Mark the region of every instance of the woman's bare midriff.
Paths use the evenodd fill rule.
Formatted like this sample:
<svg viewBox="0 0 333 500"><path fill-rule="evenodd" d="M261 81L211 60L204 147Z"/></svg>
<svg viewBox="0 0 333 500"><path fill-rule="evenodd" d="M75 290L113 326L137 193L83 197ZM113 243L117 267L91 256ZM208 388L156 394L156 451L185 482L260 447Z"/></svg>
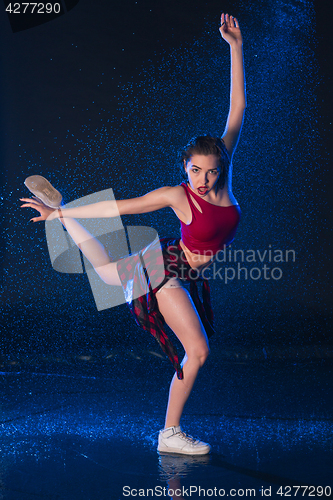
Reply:
<svg viewBox="0 0 333 500"><path fill-rule="evenodd" d="M197 253L191 252L184 244L182 240L180 240L180 245L184 252L186 258L191 268L200 270L201 271L207 267L212 263L213 259L210 257L206 255L201 255Z"/></svg>

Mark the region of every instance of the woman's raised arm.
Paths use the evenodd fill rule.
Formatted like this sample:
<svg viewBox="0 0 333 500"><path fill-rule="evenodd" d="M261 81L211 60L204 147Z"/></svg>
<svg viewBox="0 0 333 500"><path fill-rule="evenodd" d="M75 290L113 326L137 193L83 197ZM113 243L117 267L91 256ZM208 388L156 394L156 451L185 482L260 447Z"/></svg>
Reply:
<svg viewBox="0 0 333 500"><path fill-rule="evenodd" d="M173 206L173 201L175 194L175 187L163 187L148 193L141 197L116 201L117 200L104 201L79 207L54 209L47 206L36 197L30 198L20 198L25 203L20 207L26 207L33 208L39 212L41 216L30 219L33 222L43 221L47 219L50 220L63 217L74 218L98 218L115 217L120 215L146 213L168 207Z"/></svg>
<svg viewBox="0 0 333 500"><path fill-rule="evenodd" d="M246 106L245 81L243 60L242 37L239 25L238 20L232 16L222 13L220 31L222 38L230 45L231 67L231 79L230 102L230 107L225 130L223 134L223 140L231 157L234 152L237 145L243 122L244 113Z"/></svg>

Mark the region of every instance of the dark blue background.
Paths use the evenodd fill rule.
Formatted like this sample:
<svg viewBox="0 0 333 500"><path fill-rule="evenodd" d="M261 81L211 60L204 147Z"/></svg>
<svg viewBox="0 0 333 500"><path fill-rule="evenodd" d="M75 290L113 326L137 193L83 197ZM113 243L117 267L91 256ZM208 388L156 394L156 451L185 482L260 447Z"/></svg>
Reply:
<svg viewBox="0 0 333 500"><path fill-rule="evenodd" d="M296 0L290 2L257 0L228 2L208 1L106 1L80 0L77 6L59 18L33 28L13 33L4 11L0 16L2 75L1 81L3 194L3 273L4 279L2 353L13 357L33 352L88 352L136 344L137 348L157 348L154 341L137 329L125 305L98 313L86 276L60 274L52 269L48 256L43 224L28 224L30 213L19 209L18 197L28 194L22 183L27 175L40 174L48 178L63 194L65 202L111 187L118 199L137 196L161 186L179 184L177 152L191 136L204 133L222 134L228 110L229 90L229 51L218 30L221 9L238 17L243 32L248 103L242 136L234 160L233 191L242 208L243 217L233 249L292 249L296 250L296 262L282 263L282 280L234 280L227 285L217 280L212 285L218 335L212 341L212 347L243 347L249 352L272 352L278 347L286 353L294 347L311 356L319 346L328 354L332 341L330 269L332 213L331 191L332 183L329 164L332 98L330 61L329 8L326 3ZM161 236L179 235L179 225L171 209L150 214L123 217L124 225L153 226Z"/></svg>

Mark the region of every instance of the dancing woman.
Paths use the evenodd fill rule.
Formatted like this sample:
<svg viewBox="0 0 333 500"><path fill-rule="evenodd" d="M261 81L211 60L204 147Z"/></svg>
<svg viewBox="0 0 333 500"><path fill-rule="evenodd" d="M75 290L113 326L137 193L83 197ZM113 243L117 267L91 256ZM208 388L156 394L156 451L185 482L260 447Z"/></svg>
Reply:
<svg viewBox="0 0 333 500"><path fill-rule="evenodd" d="M110 285L122 286L127 294L126 298L138 323L145 329L154 335L173 364L176 371L171 383L164 429L159 432L158 451L192 454L209 454L210 446L185 434L180 427L180 419L200 368L205 362L209 353L208 337L213 333L208 281L203 279L203 304L200 300L196 286L219 251L224 249L234 238L240 218L240 209L232 192L231 181L231 162L240 134L246 105L241 32L236 18L223 13L219 30L223 39L229 44L231 55L231 82L230 107L223 139L209 136L198 137L190 142L182 152L181 167L185 181L181 185L162 187L138 198L116 201L106 201L75 208L60 208L61 196L42 176L32 176L26 180L26 186L35 195L32 199L22 198L23 206L36 209L40 215L30 219L34 222L58 218L104 282ZM181 239L162 238L160 242L165 272L163 279L153 285L148 279L155 264L153 252L145 250L116 262L112 262L103 246L74 219L83 218L115 217L119 215L145 213L161 209L167 207L173 209L181 224ZM128 298L128 282L136 277L146 276L150 292L137 298ZM172 329L185 349L185 356L180 365L177 354L164 329L165 323ZM190 282L191 289L189 294L184 282Z"/></svg>

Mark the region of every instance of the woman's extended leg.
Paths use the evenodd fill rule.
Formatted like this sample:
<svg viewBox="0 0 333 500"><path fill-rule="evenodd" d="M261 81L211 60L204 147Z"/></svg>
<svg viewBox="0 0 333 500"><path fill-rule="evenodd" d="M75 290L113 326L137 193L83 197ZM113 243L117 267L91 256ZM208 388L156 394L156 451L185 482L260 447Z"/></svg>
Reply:
<svg viewBox="0 0 333 500"><path fill-rule="evenodd" d="M97 273L106 284L121 286L121 282L117 270L117 262L111 262L108 254L102 244L80 224L75 219L69 218L61 218L61 209L60 208L59 213L60 220L75 243L90 262ZM31 208L36 210L40 213L40 217L35 217L31 219L34 222L47 220L46 219L56 211L45 204L36 197L31 198L21 198L19 199L25 203L20 207Z"/></svg>
<svg viewBox="0 0 333 500"><path fill-rule="evenodd" d="M75 243L92 265L96 272L105 283L111 285L121 286L121 282L117 270L117 262L111 262L108 254L102 244L81 225L77 220L69 218L62 218L61 221L64 226L65 227Z"/></svg>
<svg viewBox="0 0 333 500"><path fill-rule="evenodd" d="M209 349L207 337L200 319L190 296L188 292L182 288L167 288L156 295L159 308L166 322L176 335L184 347L186 354L183 361L183 371L184 377L181 381L175 375L172 380L170 388L168 405L165 423L165 428L179 426L182 413L186 402L192 389L199 370L203 365L209 354Z"/></svg>

